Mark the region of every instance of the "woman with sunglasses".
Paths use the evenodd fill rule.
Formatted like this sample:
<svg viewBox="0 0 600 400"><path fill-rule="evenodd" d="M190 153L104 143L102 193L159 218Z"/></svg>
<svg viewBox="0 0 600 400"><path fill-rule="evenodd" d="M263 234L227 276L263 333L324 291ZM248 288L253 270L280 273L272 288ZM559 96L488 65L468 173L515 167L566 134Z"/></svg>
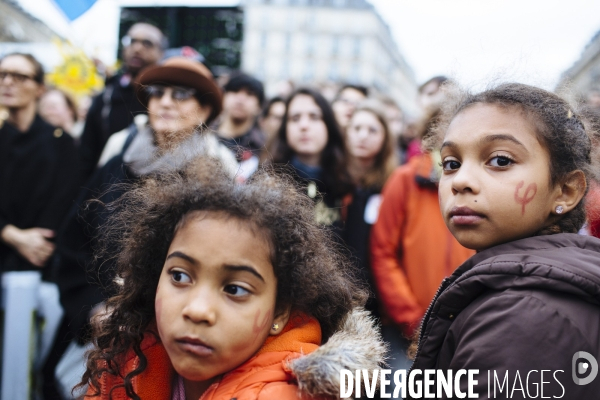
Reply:
<svg viewBox="0 0 600 400"><path fill-rule="evenodd" d="M102 309L100 305L108 294L102 291L113 278L111 261L92 257L101 227L110 213L104 205L120 197L126 189L119 183L133 183L142 177L151 175L167 168L175 170L193 158L207 155L220 159L233 176L237 170L237 163L233 154L219 142L213 132L208 131L206 127L221 111L222 95L209 70L202 63L181 57L172 57L159 66L152 66L141 72L135 83L137 97L148 109L148 122L138 121L130 127L122 139L125 143L119 152L96 171L80 196L58 238L57 278L61 293L61 301L65 309L70 331L84 341L91 316ZM91 267L91 273L86 273L86 267ZM98 198L99 202L89 201Z"/></svg>
<svg viewBox="0 0 600 400"><path fill-rule="evenodd" d="M44 72L40 63L30 54L12 53L0 59L0 106L6 109L5 120L0 119L0 272L23 270L33 270L44 267L55 249L54 235L76 194L78 182L76 172L77 156L73 140L60 129L50 125L37 115L37 101L44 91Z"/></svg>

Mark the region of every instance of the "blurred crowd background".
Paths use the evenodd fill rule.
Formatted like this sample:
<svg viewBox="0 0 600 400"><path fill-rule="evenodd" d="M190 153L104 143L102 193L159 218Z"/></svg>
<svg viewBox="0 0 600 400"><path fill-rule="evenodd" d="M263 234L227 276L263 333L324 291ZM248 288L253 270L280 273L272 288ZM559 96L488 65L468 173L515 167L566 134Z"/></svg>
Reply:
<svg viewBox="0 0 600 400"><path fill-rule="evenodd" d="M0 271L3 275L2 374L2 399L34 397L48 399L78 397L69 391L81 376L83 353L89 344L91 317L102 313L111 280L111 259L94 254L103 223L111 212L103 206L118 198L125 188L114 183L131 183L158 170L163 163L176 164L188 156L188 147L219 158L242 185L260 165L270 165L291 176L315 203L315 219L332 231L347 250L359 274L372 293L367 309L380 321L385 339L392 345L392 368L407 368L406 347L442 279L472 254L450 237L437 208L438 159L420 146L444 102L444 87L453 80L443 75L419 82L395 44L388 27L367 0L252 0L239 7L121 7L117 64L109 66L61 38L11 0L1 0L0 5L0 175ZM556 90L568 87L574 100L586 107L591 124L600 113L600 30L568 71L564 72ZM591 219L582 234L600 235L600 223ZM597 188L593 188L588 208L599 205ZM74 18L84 11L67 8Z"/></svg>

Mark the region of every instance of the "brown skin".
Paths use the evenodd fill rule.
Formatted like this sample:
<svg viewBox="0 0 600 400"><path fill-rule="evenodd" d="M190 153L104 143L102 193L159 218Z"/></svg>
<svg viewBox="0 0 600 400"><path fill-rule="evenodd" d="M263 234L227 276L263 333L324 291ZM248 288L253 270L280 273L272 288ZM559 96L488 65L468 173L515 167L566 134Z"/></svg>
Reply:
<svg viewBox="0 0 600 400"><path fill-rule="evenodd" d="M18 82L12 77L7 76L0 84L0 106L6 107L9 115L7 121L22 132L26 132L32 124L36 114L37 100L44 91L44 86L32 79L27 79L22 82ZM43 267L55 249L55 245L48 240L56 236L52 230L36 227L28 229L22 229L10 224L3 228L0 234L0 240L13 248L24 258L36 267ZM0 64L0 71L13 72L32 77L35 73L35 68L26 58L18 55L13 55L4 58Z"/></svg>
<svg viewBox="0 0 600 400"><path fill-rule="evenodd" d="M213 212L195 212L177 232L171 244L160 278L155 301L157 325L161 341L175 369L184 379L186 398L200 398L208 388L217 378L243 364L259 350L269 335L277 335L283 331L273 326L284 327L289 318L289 311L275 316L277 282L271 262L271 248L264 235L257 235L248 223Z"/></svg>
<svg viewBox="0 0 600 400"><path fill-rule="evenodd" d="M125 70L135 76L139 71L148 66L153 65L159 62L163 55L163 50L161 46L163 35L159 29L151 25L143 23L138 23L133 25L127 33L132 39L132 45L123 48L123 59ZM140 41L147 40L153 44L150 48L145 47Z"/></svg>
<svg viewBox="0 0 600 400"><path fill-rule="evenodd" d="M179 174L148 178L123 196L106 227L105 251L118 250L117 275L123 277L123 284L115 287L117 295L107 301L107 305L112 311L96 328L95 336L98 346L90 354L87 361L87 369L81 384L91 383L92 387L98 387L100 373L113 373L102 369L103 361L111 362L130 349L140 345L143 334L154 321L164 317L164 313L156 314L156 290L161 279L167 257L180 243L176 236L200 215L216 213L235 224L226 231L227 238L212 244L211 257L222 254L214 249L232 247L231 232L241 235L244 229L250 229L252 234L247 243L264 264L264 243L268 243L270 264L277 283L274 317L266 318L263 307L260 315L252 315L251 327L263 335L277 334L286 320L277 320L291 310L307 314L317 319L321 326L324 343L342 325L348 313L356 306L364 304L366 297L364 291L351 277L352 266L338 250L329 232L317 226L314 221L314 201L296 190L294 185L277 175L258 171L246 185L239 186L213 161L203 158ZM145 369L142 362L138 368L125 377L125 388L130 397L137 399L131 384L132 377ZM273 322L279 325L277 329L267 329ZM242 246L242 241L236 242L235 246ZM145 359L143 354L139 353L140 359Z"/></svg>
<svg viewBox="0 0 600 400"><path fill-rule="evenodd" d="M489 104L475 104L457 114L449 126L442 145L441 154L444 172L439 184L440 207L446 223L452 233L463 246L479 251L503 243L531 236L557 220L556 206L562 206L565 214L572 210L583 198L586 189L585 174L581 171L574 171L556 183L552 183L549 170L550 160L549 152L538 140L535 124L520 111L513 108L505 109ZM453 212L456 207L467 207L478 215L460 215Z"/></svg>

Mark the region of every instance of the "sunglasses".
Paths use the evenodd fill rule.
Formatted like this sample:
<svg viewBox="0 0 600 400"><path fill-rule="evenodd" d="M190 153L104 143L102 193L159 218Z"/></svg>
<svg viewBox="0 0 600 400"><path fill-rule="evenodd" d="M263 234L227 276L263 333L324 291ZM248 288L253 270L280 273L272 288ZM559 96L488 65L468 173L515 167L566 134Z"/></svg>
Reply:
<svg viewBox="0 0 600 400"><path fill-rule="evenodd" d="M167 89L171 89L171 99L175 101L182 101L187 100L191 98L196 94L196 90L192 88L174 87L167 87L159 85L150 85L145 87L145 91L148 97L151 98L162 99Z"/></svg>
<svg viewBox="0 0 600 400"><path fill-rule="evenodd" d="M0 71L0 82L4 81L5 78L10 76L13 82L19 83L23 83L27 80L35 80L35 78L27 75L21 74L16 72L6 71Z"/></svg>
<svg viewBox="0 0 600 400"><path fill-rule="evenodd" d="M147 49L151 49L158 46L158 45L150 40L146 39L139 39L133 38L128 35L125 35L121 40L121 42L124 47L128 47L135 44L136 43L140 43L143 47Z"/></svg>

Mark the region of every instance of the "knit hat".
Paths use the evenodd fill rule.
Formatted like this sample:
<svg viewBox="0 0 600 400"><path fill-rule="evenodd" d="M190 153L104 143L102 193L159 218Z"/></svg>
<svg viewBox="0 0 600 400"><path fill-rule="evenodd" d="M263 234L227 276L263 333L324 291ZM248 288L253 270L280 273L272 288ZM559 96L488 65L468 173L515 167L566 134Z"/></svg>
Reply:
<svg viewBox="0 0 600 400"><path fill-rule="evenodd" d="M212 106L212 112L205 124L209 125L222 111L222 95L221 91L213 79L213 75L207 67L201 63L185 57L173 57L168 59L163 63L159 65L151 66L141 71L135 81L136 91L136 96L141 103L147 106L149 99L143 87L153 84L161 84L169 86L178 86L196 89L196 97L201 104Z"/></svg>

